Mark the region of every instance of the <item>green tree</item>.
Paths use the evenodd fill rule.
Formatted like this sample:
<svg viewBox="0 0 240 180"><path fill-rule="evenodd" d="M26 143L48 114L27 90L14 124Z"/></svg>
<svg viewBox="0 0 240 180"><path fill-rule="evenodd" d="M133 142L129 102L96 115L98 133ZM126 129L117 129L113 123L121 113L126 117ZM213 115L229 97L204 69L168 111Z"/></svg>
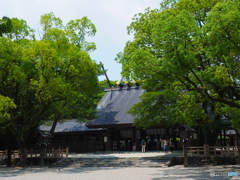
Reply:
<svg viewBox="0 0 240 180"><path fill-rule="evenodd" d="M4 36L2 35L4 34L12 31L12 23L10 19L11 18L9 18L5 16L1 19L0 20L0 37Z"/></svg>
<svg viewBox="0 0 240 180"><path fill-rule="evenodd" d="M146 101L150 100L152 104L148 104L148 108L154 108L150 105L157 105L158 99L163 96L157 108L164 109L156 114L155 123L165 122L170 118L173 122L191 124L206 125L213 122L219 123L220 120L219 115L225 115L231 118L233 128L240 129L239 117L237 117L240 108L239 75L239 35L240 3L237 1L229 0L225 1L221 0L200 1L194 0L163 1L160 9L152 10L148 9L143 13L137 14L128 28L129 34L134 33L134 40L127 43L123 53L119 53L117 59L123 66L122 76L132 79L143 79L145 81L143 86L147 88L152 87L151 94L145 95ZM173 99L175 104L168 103L160 108L161 104L164 99L167 103ZM208 111L208 107L212 107L212 112L215 116L209 116ZM144 121L148 121L146 117Z"/></svg>
<svg viewBox="0 0 240 180"><path fill-rule="evenodd" d="M57 18L51 13L41 16L41 23L43 26L43 32L42 39L36 41L33 35L33 30L28 27L25 21L16 19L12 19L13 31L6 33L0 39L0 61L1 65L0 72L0 94L5 97L10 99L14 104L9 112L9 120L5 124L6 129L10 130L19 145L21 154L19 166L26 166L26 150L29 138L32 136L38 126L45 121L51 120L55 121L64 118L79 118L86 119L92 116L94 106L92 97L97 93L98 82L97 78L98 72L98 67L95 61L91 60L89 54L79 46L72 43L68 36L67 31L59 18ZM81 26L78 31L86 31ZM83 35L89 35L86 33L82 32Z"/></svg>
<svg viewBox="0 0 240 180"><path fill-rule="evenodd" d="M16 108L16 106L12 100L12 99L9 98L4 96L0 95L0 124L6 124L11 117L10 111L15 108ZM4 129L5 127L6 126L1 126L1 129Z"/></svg>

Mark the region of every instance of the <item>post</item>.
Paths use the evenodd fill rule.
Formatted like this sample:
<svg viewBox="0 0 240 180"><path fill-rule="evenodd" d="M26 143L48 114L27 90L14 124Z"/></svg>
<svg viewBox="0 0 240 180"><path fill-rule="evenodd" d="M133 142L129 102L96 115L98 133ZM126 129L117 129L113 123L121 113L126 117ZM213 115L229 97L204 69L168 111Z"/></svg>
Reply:
<svg viewBox="0 0 240 180"><path fill-rule="evenodd" d="M183 147L184 161L184 167L188 167L188 163L187 150L187 142L184 138L183 143Z"/></svg>
<svg viewBox="0 0 240 180"><path fill-rule="evenodd" d="M69 149L70 148L66 147L66 157L68 158Z"/></svg>
<svg viewBox="0 0 240 180"><path fill-rule="evenodd" d="M210 145L206 144L206 148L207 156L209 156L209 146Z"/></svg>
<svg viewBox="0 0 240 180"><path fill-rule="evenodd" d="M230 156L230 148L229 144L227 144L227 148L228 156Z"/></svg>
<svg viewBox="0 0 240 180"><path fill-rule="evenodd" d="M107 134L107 142L105 142L105 148L106 146L105 151L111 151L112 149L112 140L111 133Z"/></svg>
<svg viewBox="0 0 240 180"><path fill-rule="evenodd" d="M44 166L44 162L45 150L44 146L41 146L41 150L40 155L41 159L40 157L40 166L43 167Z"/></svg>
<svg viewBox="0 0 240 180"><path fill-rule="evenodd" d="M54 148L52 148L52 157L55 157L54 150Z"/></svg>
<svg viewBox="0 0 240 180"><path fill-rule="evenodd" d="M204 144L204 155L206 158L207 155L206 144Z"/></svg>

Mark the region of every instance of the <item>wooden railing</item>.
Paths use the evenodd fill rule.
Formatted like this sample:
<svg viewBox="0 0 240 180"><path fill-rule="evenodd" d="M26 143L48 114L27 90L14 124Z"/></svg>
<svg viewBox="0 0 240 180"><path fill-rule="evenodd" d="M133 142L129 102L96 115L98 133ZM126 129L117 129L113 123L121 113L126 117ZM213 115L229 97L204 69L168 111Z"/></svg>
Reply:
<svg viewBox="0 0 240 180"><path fill-rule="evenodd" d="M5 151L0 151L0 159L4 159L7 158L7 150Z"/></svg>
<svg viewBox="0 0 240 180"><path fill-rule="evenodd" d="M224 155L231 156L238 156L238 150L237 146L228 146L230 145L224 146L210 146L205 144L204 146L201 146L187 147L188 154L191 156L199 156L201 155L208 156L212 155L217 156L217 155L224 156Z"/></svg>
<svg viewBox="0 0 240 180"><path fill-rule="evenodd" d="M56 149L52 148L53 149L44 149L45 157L68 157L69 151L69 149L67 148L64 149L60 148ZM31 150L27 150L28 155L26 156L31 158L34 157L40 157L41 152L40 150L36 150L30 149ZM20 152L19 150L15 150L11 152L11 157L14 158L19 158L20 156ZM0 151L0 159L4 159L7 158L7 150L3 151Z"/></svg>

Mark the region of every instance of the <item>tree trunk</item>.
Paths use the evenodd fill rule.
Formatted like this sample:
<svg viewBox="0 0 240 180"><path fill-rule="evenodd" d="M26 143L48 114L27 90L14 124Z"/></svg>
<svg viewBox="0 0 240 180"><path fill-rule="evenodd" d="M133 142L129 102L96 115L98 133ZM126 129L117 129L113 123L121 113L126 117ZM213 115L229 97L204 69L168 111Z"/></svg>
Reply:
<svg viewBox="0 0 240 180"><path fill-rule="evenodd" d="M198 127L198 128L197 134L198 133L197 137L198 135L197 140L197 146L203 146L204 144L204 139L205 139L203 131L201 127Z"/></svg>
<svg viewBox="0 0 240 180"><path fill-rule="evenodd" d="M17 165L17 166L24 167L27 165L27 154L28 156L27 152L27 148L25 146L21 145L20 148L20 159Z"/></svg>
<svg viewBox="0 0 240 180"><path fill-rule="evenodd" d="M12 135L10 131L8 131L7 136L8 137L7 142L7 167L11 167L12 165L11 153L12 149L12 139L13 139Z"/></svg>
<svg viewBox="0 0 240 180"><path fill-rule="evenodd" d="M203 134L204 134L204 144L209 144L209 139L210 135L209 130L206 130L206 128Z"/></svg>
<svg viewBox="0 0 240 180"><path fill-rule="evenodd" d="M11 152L12 151L11 146L12 145L8 144L7 153L7 167L11 167L12 165Z"/></svg>
<svg viewBox="0 0 240 180"><path fill-rule="evenodd" d="M61 114L56 114L55 113L54 118L53 124L50 130L50 134L53 134L55 130L57 123L61 116Z"/></svg>
<svg viewBox="0 0 240 180"><path fill-rule="evenodd" d="M187 145L188 143L186 139L184 139L183 142L183 149L184 163L184 167L188 167L188 162L187 149Z"/></svg>
<svg viewBox="0 0 240 180"><path fill-rule="evenodd" d="M52 126L50 130L50 131L51 136L54 132L58 121L59 120L55 119Z"/></svg>

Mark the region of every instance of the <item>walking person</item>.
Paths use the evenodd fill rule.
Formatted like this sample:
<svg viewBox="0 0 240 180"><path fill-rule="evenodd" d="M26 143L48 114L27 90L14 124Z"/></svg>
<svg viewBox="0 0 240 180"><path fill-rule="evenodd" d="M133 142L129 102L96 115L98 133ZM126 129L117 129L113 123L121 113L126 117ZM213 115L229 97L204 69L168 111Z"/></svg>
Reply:
<svg viewBox="0 0 240 180"><path fill-rule="evenodd" d="M143 138L141 142L142 152L145 153L146 145L146 140L144 139Z"/></svg>
<svg viewBox="0 0 240 180"><path fill-rule="evenodd" d="M164 139L166 140L162 140L165 153L169 152L168 151L168 140Z"/></svg>

